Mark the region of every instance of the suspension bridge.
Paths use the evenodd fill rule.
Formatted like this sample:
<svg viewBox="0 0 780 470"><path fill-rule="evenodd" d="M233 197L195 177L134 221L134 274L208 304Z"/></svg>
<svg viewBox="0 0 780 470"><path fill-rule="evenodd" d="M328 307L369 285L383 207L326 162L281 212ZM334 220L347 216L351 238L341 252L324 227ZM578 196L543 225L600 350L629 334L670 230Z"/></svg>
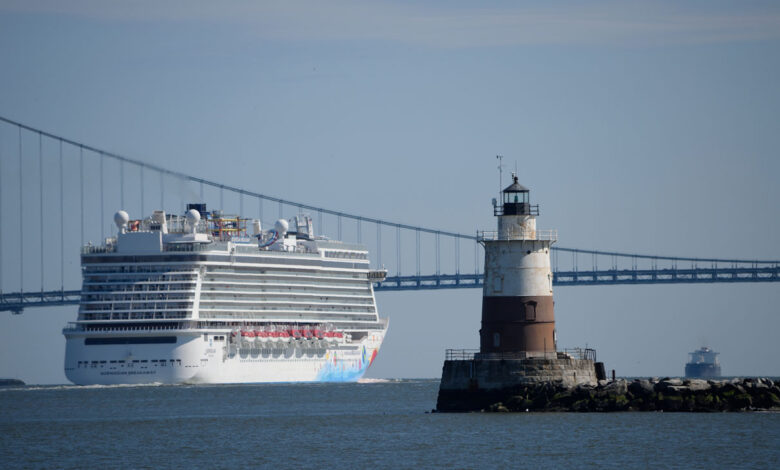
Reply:
<svg viewBox="0 0 780 470"><path fill-rule="evenodd" d="M111 213L132 203L143 215L147 206L183 212L182 186L199 191L200 202L217 191L220 209L232 209L242 217L254 217L264 222L270 217L284 218L300 213L309 213L318 222L319 232L338 240L353 241L367 246L377 267L386 267L389 277L374 286L377 291L471 288L482 287L481 254L477 234L465 234L357 215L267 195L175 171L88 145L0 116L0 222L0 311L20 313L26 308L78 304L81 296L79 250L73 249L96 237L101 241L113 233ZM715 259L660 256L569 248L557 246L552 248L553 284L559 286L594 285L780 282L780 260ZM65 218L65 207L78 217ZM425 260L422 251L432 255Z"/></svg>

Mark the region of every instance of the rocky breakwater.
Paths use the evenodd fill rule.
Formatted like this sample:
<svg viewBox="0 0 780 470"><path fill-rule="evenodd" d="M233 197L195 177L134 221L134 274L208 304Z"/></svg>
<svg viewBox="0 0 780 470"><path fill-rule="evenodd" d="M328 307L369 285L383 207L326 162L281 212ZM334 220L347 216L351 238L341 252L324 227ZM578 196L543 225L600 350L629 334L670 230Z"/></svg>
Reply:
<svg viewBox="0 0 780 470"><path fill-rule="evenodd" d="M567 387L550 383L518 387L511 391L506 390L501 400L479 409L451 409L445 411L478 411L501 412L549 411L558 412L565 411L588 412L636 411L693 412L747 411L780 410L780 382L765 378L750 378L726 380L708 380L665 378L661 379L649 379L602 381L596 386L582 385Z"/></svg>

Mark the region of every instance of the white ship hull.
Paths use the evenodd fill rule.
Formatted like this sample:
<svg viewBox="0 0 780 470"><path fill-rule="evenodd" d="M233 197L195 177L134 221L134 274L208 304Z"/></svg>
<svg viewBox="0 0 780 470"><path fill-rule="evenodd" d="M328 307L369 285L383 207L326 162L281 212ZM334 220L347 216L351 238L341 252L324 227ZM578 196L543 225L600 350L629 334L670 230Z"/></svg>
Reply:
<svg viewBox="0 0 780 470"><path fill-rule="evenodd" d="M214 337L226 337L226 332L216 335L207 333L208 340L199 332L178 333L175 344L135 344L85 345L82 335L67 338L66 345L65 368L66 378L77 385L147 384L151 383L172 384L286 383L291 382L354 382L361 378L376 357L384 337L384 331L373 333L362 340L348 345L306 340L292 341L284 344L271 341L264 342L258 341L237 344L233 347L224 341L214 341Z"/></svg>
<svg viewBox="0 0 780 470"><path fill-rule="evenodd" d="M65 374L74 384L135 384L313 382L342 382L359 380L375 358L387 331L387 320L378 316L372 282L385 276L385 270L371 271L366 248L313 236L310 217L296 216L296 232L287 233L288 222L278 220L274 230L257 233L252 239L244 233L245 218L223 216L221 212L205 213L205 205L197 205L198 209L189 209L186 218L156 211L152 218L130 222L127 214L119 212L115 218L121 233L101 246L86 245L82 251L83 289L78 319L63 330L66 339Z"/></svg>

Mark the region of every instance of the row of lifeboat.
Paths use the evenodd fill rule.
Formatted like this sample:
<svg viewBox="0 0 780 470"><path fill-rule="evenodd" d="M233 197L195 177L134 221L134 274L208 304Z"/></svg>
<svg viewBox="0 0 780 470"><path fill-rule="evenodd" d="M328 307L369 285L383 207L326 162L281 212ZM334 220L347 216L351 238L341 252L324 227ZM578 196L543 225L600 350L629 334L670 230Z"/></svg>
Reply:
<svg viewBox="0 0 780 470"><path fill-rule="evenodd" d="M344 333L336 331L324 330L317 328L287 328L289 329L267 330L234 330L231 334L234 340L249 341L269 341L284 342L294 340L321 340L333 342L340 342L344 337Z"/></svg>

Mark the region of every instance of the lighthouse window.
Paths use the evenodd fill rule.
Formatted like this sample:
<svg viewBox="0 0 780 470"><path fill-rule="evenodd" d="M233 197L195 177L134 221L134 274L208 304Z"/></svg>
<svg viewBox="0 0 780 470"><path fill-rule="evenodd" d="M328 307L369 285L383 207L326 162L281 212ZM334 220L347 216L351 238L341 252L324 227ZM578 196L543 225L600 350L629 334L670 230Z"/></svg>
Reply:
<svg viewBox="0 0 780 470"><path fill-rule="evenodd" d="M533 301L525 302L525 317L526 321L536 321L536 312L537 302Z"/></svg>
<svg viewBox="0 0 780 470"><path fill-rule="evenodd" d="M500 334L496 332L496 333L493 334L493 346L496 347L500 347Z"/></svg>
<svg viewBox="0 0 780 470"><path fill-rule="evenodd" d="M528 193L526 192L517 193L513 192L505 193L504 199L504 203L528 203Z"/></svg>

